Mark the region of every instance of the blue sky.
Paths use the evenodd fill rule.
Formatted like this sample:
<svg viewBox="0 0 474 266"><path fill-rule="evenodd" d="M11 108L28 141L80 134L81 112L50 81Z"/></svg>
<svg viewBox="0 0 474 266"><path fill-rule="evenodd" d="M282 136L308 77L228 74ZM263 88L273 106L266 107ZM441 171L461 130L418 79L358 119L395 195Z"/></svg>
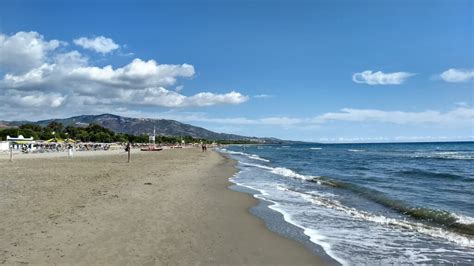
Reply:
<svg viewBox="0 0 474 266"><path fill-rule="evenodd" d="M270 136L288 139L331 142L438 140L472 140L474 136L474 21L474 3L469 1L267 1L67 1L1 1L0 6L0 81L0 119L37 119L106 112L137 117L170 118L222 132L256 136ZM32 42L42 44L37 50L28 48L20 53L17 48ZM18 66L18 61L24 62L28 67ZM145 70L140 77L133 74Z"/></svg>

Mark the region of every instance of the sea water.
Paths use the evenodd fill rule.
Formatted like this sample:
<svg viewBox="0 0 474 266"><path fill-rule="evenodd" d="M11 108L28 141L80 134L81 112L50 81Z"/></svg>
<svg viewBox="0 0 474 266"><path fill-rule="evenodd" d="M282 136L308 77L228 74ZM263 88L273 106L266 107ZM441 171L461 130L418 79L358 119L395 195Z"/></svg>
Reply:
<svg viewBox="0 0 474 266"><path fill-rule="evenodd" d="M445 263L474 264L474 142L458 143L351 144L246 145L225 147L219 151L237 160L239 171L231 180L238 185L257 191L255 196L269 203L269 208L279 212L287 223L301 228L309 240L323 248L328 255L342 264L356 264L419 263L434 264Z"/></svg>

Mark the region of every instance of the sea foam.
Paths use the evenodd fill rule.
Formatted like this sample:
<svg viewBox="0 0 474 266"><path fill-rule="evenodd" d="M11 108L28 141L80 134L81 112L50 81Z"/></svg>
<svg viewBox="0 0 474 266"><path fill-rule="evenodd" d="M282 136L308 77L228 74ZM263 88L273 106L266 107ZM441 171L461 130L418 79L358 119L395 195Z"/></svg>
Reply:
<svg viewBox="0 0 474 266"><path fill-rule="evenodd" d="M444 230L444 229L432 226L422 223L403 220L373 214L353 208L347 206L334 199L313 195L292 190L287 190L295 193L299 193L302 198L314 204L327 208L333 209L344 213L354 218L364 219L363 220L385 225L394 226L415 231L435 237L445 239L447 240L469 248L474 248L474 240L464 236Z"/></svg>
<svg viewBox="0 0 474 266"><path fill-rule="evenodd" d="M293 219L292 215L281 208L279 203L268 198L269 193L262 189L257 188L249 185L242 184L235 180L238 176L238 172L233 178L229 179L230 181L239 186L244 187L259 192L259 194L254 194L253 196L258 199L271 203L268 207L273 210L283 215L284 221L303 230L304 234L309 237L310 241L320 246L329 256L343 265L350 265L347 261L341 258L334 253L329 242L325 241L325 237L317 231L313 229L307 228L303 226ZM277 190L284 190L285 188L278 184L276 187Z"/></svg>
<svg viewBox="0 0 474 266"><path fill-rule="evenodd" d="M437 159L458 160L474 160L474 153L465 151L436 151L432 152L416 152L410 157L415 158L420 158Z"/></svg>
<svg viewBox="0 0 474 266"><path fill-rule="evenodd" d="M251 154L243 152L232 151L225 149L221 149L221 151L231 154L235 155L239 155L247 157L251 159L267 162L270 162L270 160L262 158L260 156L253 154Z"/></svg>

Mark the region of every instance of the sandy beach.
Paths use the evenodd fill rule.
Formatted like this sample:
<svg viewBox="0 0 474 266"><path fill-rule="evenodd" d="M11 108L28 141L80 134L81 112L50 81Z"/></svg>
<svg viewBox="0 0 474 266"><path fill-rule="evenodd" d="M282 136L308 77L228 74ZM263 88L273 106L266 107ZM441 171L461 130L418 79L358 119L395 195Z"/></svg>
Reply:
<svg viewBox="0 0 474 266"><path fill-rule="evenodd" d="M298 243L270 232L261 220L251 215L247 210L257 202L250 195L230 190L228 179L235 173L234 162L213 151L202 153L197 148L146 153L134 152L131 164L126 164L126 152L89 153L85 156L77 156L72 159L65 157L51 157L46 155L17 157L13 162L8 162L8 156L0 156L0 263L11 264L25 263L40 264L113 264L207 265L211 264L284 265L315 265L323 263Z"/></svg>

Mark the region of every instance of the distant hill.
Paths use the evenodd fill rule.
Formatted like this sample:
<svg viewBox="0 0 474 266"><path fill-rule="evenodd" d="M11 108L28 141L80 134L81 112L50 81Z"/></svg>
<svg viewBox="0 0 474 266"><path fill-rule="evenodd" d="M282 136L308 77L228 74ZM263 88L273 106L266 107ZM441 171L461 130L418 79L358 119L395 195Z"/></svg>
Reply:
<svg viewBox="0 0 474 266"><path fill-rule="evenodd" d="M282 143L289 143L293 141L286 141L273 138L262 138L243 136L233 134L219 133L208 130L204 128L182 123L174 120L142 118L132 118L119 116L111 114L102 114L100 115L84 115L61 119L55 119L43 120L35 122L21 121L0 121L0 127L16 127L26 123L32 123L44 126L53 121L61 123L65 126L71 125L76 126L86 126L90 124L98 124L115 132L133 134L133 135L148 134L152 133L154 128L156 129L156 134L166 136L191 136L195 138L201 138L211 140L242 140L273 144Z"/></svg>

